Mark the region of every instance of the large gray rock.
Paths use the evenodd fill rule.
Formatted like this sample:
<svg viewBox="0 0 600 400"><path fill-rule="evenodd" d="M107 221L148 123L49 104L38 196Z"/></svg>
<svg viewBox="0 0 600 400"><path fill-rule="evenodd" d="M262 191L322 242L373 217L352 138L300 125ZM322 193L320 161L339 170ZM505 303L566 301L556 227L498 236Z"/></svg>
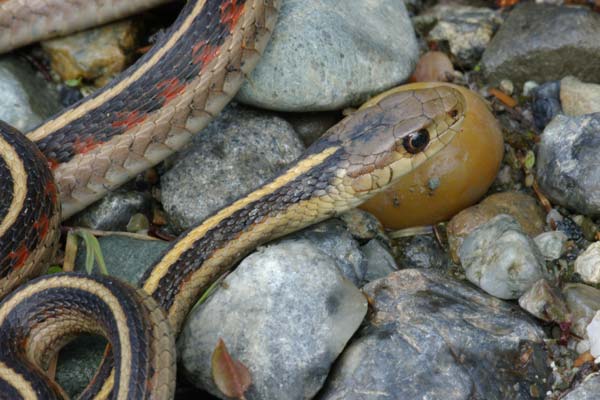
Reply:
<svg viewBox="0 0 600 400"><path fill-rule="evenodd" d="M544 345L544 333L522 312L461 282L450 279L433 269L409 269L399 271L365 286L364 290L370 300L373 311L337 361L318 400L436 399L453 400L481 399L492 400L516 400L536 398L529 393L545 393L548 375ZM523 363L518 361L525 352L531 356Z"/></svg>
<svg viewBox="0 0 600 400"><path fill-rule="evenodd" d="M161 200L170 220L176 229L182 230L201 222L214 212L270 179L278 172L301 155L304 147L289 123L273 114L251 110L237 106L229 106L206 128L200 134L195 136L191 145L187 150L179 154L174 165L161 179Z"/></svg>
<svg viewBox="0 0 600 400"><path fill-rule="evenodd" d="M562 400L597 400L600 392L600 373L593 373L587 377L584 381L563 397L562 396Z"/></svg>
<svg viewBox="0 0 600 400"><path fill-rule="evenodd" d="M516 6L488 46L482 57L482 68L487 77L494 84L505 78L509 79L518 85L530 79L540 82L560 79L567 75L573 75L583 80L600 82L600 15L584 7L570 7L524 2Z"/></svg>
<svg viewBox="0 0 600 400"><path fill-rule="evenodd" d="M567 305L571 313L572 321L571 330L577 335L582 338L587 338L586 328L600 308L600 290L584 284L578 283L569 283L563 288L563 292L567 301Z"/></svg>
<svg viewBox="0 0 600 400"><path fill-rule="evenodd" d="M33 128L61 109L57 93L54 87L46 82L27 62L13 56L6 56L0 59L0 111L0 119L12 125L21 131L26 132Z"/></svg>
<svg viewBox="0 0 600 400"><path fill-rule="evenodd" d="M282 4L278 22L272 38L260 62L236 96L239 101L259 107L284 111L312 111L340 109L350 105L357 105L371 95L401 83L409 77L418 59L418 49L414 31L403 2L395 0L365 1L360 0L285 0Z"/></svg>
<svg viewBox="0 0 600 400"><path fill-rule="evenodd" d="M459 257L467 278L474 284L494 296L504 299L516 299L540 279L548 277L544 258L533 240L524 233L516 220L510 216L501 214L478 227L465 238L459 250Z"/></svg>
<svg viewBox="0 0 600 400"><path fill-rule="evenodd" d="M284 242L261 249L244 260L237 269L224 280L224 284L201 306L195 309L187 321L178 342L178 352L184 374L196 385L220 397L225 398L214 385L211 375L211 356L219 337L224 340L232 357L239 360L250 370L252 384L245 396L248 400L255 399L307 399L315 395L325 380L330 367L361 322L367 310L366 299L354 285L340 274L333 259L320 251L308 240Z"/></svg>
<svg viewBox="0 0 600 400"><path fill-rule="evenodd" d="M600 112L576 117L558 115L546 127L541 137L537 155L537 172L538 182L544 193L556 204L573 209L579 213L593 217L600 216L600 164L598 164L598 155L600 151Z"/></svg>

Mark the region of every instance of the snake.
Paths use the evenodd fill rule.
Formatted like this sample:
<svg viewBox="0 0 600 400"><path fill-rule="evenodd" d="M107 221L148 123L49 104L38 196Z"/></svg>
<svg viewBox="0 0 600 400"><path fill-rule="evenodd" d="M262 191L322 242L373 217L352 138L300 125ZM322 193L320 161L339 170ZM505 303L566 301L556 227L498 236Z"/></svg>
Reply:
<svg viewBox="0 0 600 400"><path fill-rule="evenodd" d="M262 53L275 23L279 4L278 0L189 0L170 30L150 51L112 83L24 135L4 123L0 123L0 186L7 195L0 199L0 297L0 397L31 399L67 398L66 394L46 373L50 361L64 345L82 332L100 334L110 342L110 349L80 399L169 399L175 394L175 338L195 302L209 286L259 245L352 209L375 194L386 189L447 146L461 129L466 109L464 95L450 86L399 92L379 98L376 103L354 112L332 127L295 162L265 184L218 211L204 221L182 233L145 272L137 288L113 278L69 272L39 276L55 254L61 221L102 197L106 193L179 149L229 102Z"/></svg>

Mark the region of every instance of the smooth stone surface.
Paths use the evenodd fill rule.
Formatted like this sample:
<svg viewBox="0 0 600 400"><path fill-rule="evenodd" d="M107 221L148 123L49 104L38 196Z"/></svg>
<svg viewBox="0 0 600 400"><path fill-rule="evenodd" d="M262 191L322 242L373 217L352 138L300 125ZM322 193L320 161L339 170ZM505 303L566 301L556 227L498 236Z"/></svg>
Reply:
<svg viewBox="0 0 600 400"><path fill-rule="evenodd" d="M549 372L547 368L543 331L523 312L510 305L485 294L464 283L451 279L433 269L410 269L398 271L368 285L363 289L371 301L373 311L337 361L324 388L317 399L322 400L438 399L453 400L485 399L490 400L521 400L534 398L530 392L544 393ZM530 356L525 364L518 361L525 352Z"/></svg>
<svg viewBox="0 0 600 400"><path fill-rule="evenodd" d="M301 155L304 147L289 123L270 113L250 110L244 107L234 105L226 108L210 125L195 136L190 147L178 154L174 166L161 177L161 199L170 221L177 230L181 231L202 221L214 212L266 182L282 169Z"/></svg>
<svg viewBox="0 0 600 400"><path fill-rule="evenodd" d="M586 329L587 335L589 340L590 350L591 355L595 357L596 361L600 361L600 311L597 311L592 320L588 325Z"/></svg>
<svg viewBox="0 0 600 400"><path fill-rule="evenodd" d="M83 390L92 379L101 360L106 348L106 342L103 338L89 335L80 337L75 340L63 348L60 353L59 360L56 371L56 380L71 398L76 398Z"/></svg>
<svg viewBox="0 0 600 400"><path fill-rule="evenodd" d="M562 115L556 116L544 130L538 148L536 161L538 182L544 194L548 196L554 203L574 210L579 213L592 217L600 216L600 165L597 160L600 153L600 112L577 117L570 117Z"/></svg>
<svg viewBox="0 0 600 400"><path fill-rule="evenodd" d="M567 283L563 289L563 293L572 316L572 321L571 330L577 335L583 338L587 337L586 327L591 321L598 310L600 310L600 290L584 284L578 283Z"/></svg>
<svg viewBox="0 0 600 400"><path fill-rule="evenodd" d="M565 300L562 294L557 288L553 286L545 279L541 279L530 287L519 299L519 305L531 314L538 318L548 322L562 322L569 321L569 314Z"/></svg>
<svg viewBox="0 0 600 400"><path fill-rule="evenodd" d="M150 213L151 207L152 197L147 193L131 191L118 190L109 193L100 200L76 215L69 221L69 225L83 227L91 229L109 231L126 231L127 226L132 216L137 213Z"/></svg>
<svg viewBox="0 0 600 400"><path fill-rule="evenodd" d="M586 377L586 378L582 383L578 385L571 391L561 398L561 400L597 400L600 392L600 373L593 373Z"/></svg>
<svg viewBox="0 0 600 400"><path fill-rule="evenodd" d="M532 110L535 126L542 131L550 121L558 114L562 112L562 107L560 97L561 86L559 81L551 81L538 86L531 90L532 100Z"/></svg>
<svg viewBox="0 0 600 400"><path fill-rule="evenodd" d="M560 81L560 98L562 107L565 114L572 116L576 116L600 112L600 85L596 84L583 82L572 76L567 76Z"/></svg>
<svg viewBox="0 0 600 400"><path fill-rule="evenodd" d="M282 4L274 33L260 62L236 96L237 100L257 107L285 111L312 111L337 110L351 105L356 106L372 95L399 84L409 78L418 58L418 49L414 31L403 2L395 0L366 1L358 0L335 1L325 0L286 0Z"/></svg>
<svg viewBox="0 0 600 400"><path fill-rule="evenodd" d="M429 268L444 269L450 262L449 258L447 254L432 234L427 235L417 235L404 238L400 238L396 239L394 248L398 263L401 268Z"/></svg>
<svg viewBox="0 0 600 400"><path fill-rule="evenodd" d="M596 284L600 283L600 242L594 242L587 247L585 251L578 256L574 264L575 270L581 277L584 282L591 284Z"/></svg>
<svg viewBox="0 0 600 400"><path fill-rule="evenodd" d="M533 197L523 193L517 192L501 192L489 196L477 205L468 208L462 211L452 218L449 223L447 229L450 254L453 260L458 264L458 250L462 244L464 238L480 225L488 221L492 218L500 214L506 214L510 215L517 220L524 232L533 237L543 232L545 224L545 213Z"/></svg>
<svg viewBox="0 0 600 400"><path fill-rule="evenodd" d="M429 9L424 13L414 18L415 28L419 31L428 30L426 37L427 43L438 44L437 48L448 48L457 66L467 69L472 68L478 63L485 49L492 38L494 32L501 23L501 18L498 12L486 7L478 7L456 4L439 4Z"/></svg>
<svg viewBox="0 0 600 400"><path fill-rule="evenodd" d="M372 239L360 248L365 257L367 266L364 281L369 282L382 278L399 269L393 257L390 253L386 246L376 239Z"/></svg>
<svg viewBox="0 0 600 400"><path fill-rule="evenodd" d="M537 281L548 276L545 265L544 259L532 239L525 234L515 219L508 215L502 214L493 218L470 233L465 239L459 250L459 257L468 279L473 283L491 295L504 299L517 299Z"/></svg>
<svg viewBox="0 0 600 400"><path fill-rule="evenodd" d="M224 340L232 357L240 361L250 370L253 383L244 397L249 400L307 399L315 395L325 380L330 367L361 322L367 310L366 297L340 274L333 259L319 251L309 240L288 241L261 249L245 259L233 273L226 277L223 284L202 306L195 309L189 318L178 341L178 353L183 373L196 385L222 398L211 377L210 359L219 337Z"/></svg>
<svg viewBox="0 0 600 400"><path fill-rule="evenodd" d="M61 109L61 107L56 89L48 83L25 61L11 55L0 58L0 103L0 119L6 122L25 133L33 128Z"/></svg>
<svg viewBox="0 0 600 400"><path fill-rule="evenodd" d="M302 140L305 146L309 146L325 133L330 128L344 117L338 112L314 112L310 113L285 113L281 116L291 124L298 135Z"/></svg>
<svg viewBox="0 0 600 400"><path fill-rule="evenodd" d="M546 4L535 4L531 2L524 2L517 5L511 12L484 52L481 63L484 74L491 83L498 82L502 79L507 78L518 84L533 79L539 82L561 79L567 74L589 81L600 81L600 19L600 15L584 7L565 7Z"/></svg>
<svg viewBox="0 0 600 400"><path fill-rule="evenodd" d="M108 271L110 275L124 280L134 285L137 285L144 272L156 261L157 261L164 250L168 247L169 243L159 240L145 240L135 239L121 235L111 235L98 238L102 254ZM86 249L82 240L79 240L79 246L75 266L75 271L85 271L85 261ZM97 264L94 265L94 272L99 273Z"/></svg>
<svg viewBox="0 0 600 400"><path fill-rule="evenodd" d="M537 236L533 239L542 254L546 260L551 261L559 259L564 253L566 249L566 243L568 240L568 236L564 232L556 230L558 231L553 231L545 232Z"/></svg>

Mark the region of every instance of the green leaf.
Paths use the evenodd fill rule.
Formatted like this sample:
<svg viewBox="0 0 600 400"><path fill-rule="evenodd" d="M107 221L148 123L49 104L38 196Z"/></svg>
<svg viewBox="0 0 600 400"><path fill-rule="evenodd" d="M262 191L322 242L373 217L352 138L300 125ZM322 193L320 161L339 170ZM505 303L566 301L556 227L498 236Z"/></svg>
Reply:
<svg viewBox="0 0 600 400"><path fill-rule="evenodd" d="M533 151L529 150L528 151L525 157L524 164L524 165L527 170L531 170L534 167L535 163L535 154Z"/></svg>
<svg viewBox="0 0 600 400"><path fill-rule="evenodd" d="M94 265L94 260L98 265L99 269L101 273L105 275L109 275L106 265L103 258L100 245L96 237L92 233L87 230L83 229L76 229L75 233L85 241L86 252L85 268L89 275L92 273Z"/></svg>
<svg viewBox="0 0 600 400"><path fill-rule="evenodd" d="M64 84L69 87L74 87L72 88L79 87L81 84L81 78L76 78L78 79L69 79L64 81Z"/></svg>

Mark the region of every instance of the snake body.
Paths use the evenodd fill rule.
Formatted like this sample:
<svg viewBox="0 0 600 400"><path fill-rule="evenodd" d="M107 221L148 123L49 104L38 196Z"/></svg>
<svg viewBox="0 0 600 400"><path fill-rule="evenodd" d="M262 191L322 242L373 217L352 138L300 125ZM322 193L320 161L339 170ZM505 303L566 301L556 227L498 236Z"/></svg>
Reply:
<svg viewBox="0 0 600 400"><path fill-rule="evenodd" d="M169 398L173 394L174 358L173 340L169 325L176 333L202 290L260 244L325 219L353 207L387 187L443 148L460 129L466 106L462 95L450 87L394 93L342 120L306 151L302 158L266 184L229 205L195 227L183 233L144 274L140 291L114 280L68 273L41 277L17 288L0 305L0 392L18 394L25 399L61 397L65 394L43 374L53 353L80 331L103 334L110 341L113 357L106 357L82 398ZM245 69L255 62L273 25L277 3L269 0L189 1L169 35L121 79L28 134L46 156L58 185L64 213L69 215L181 146L195 129L206 124L236 91ZM0 124L0 180L14 197L20 185L29 197L38 174L15 174L19 160L38 159L39 152L24 139L22 147L11 142L16 132ZM6 235L0 237L2 268L5 280L16 283L15 273L25 265L25 258L12 255L21 243ZM15 202L0 202L0 218L8 231L20 217L6 218L15 214ZM49 225L44 255L36 258L50 258L56 240L55 227ZM48 214L55 205L51 202L32 219ZM32 233L37 245L42 242L38 228ZM32 248L24 238L28 255L38 251ZM50 173L40 173L47 181L52 186ZM57 213L45 219L58 221ZM92 321L95 315L101 316L99 323Z"/></svg>

